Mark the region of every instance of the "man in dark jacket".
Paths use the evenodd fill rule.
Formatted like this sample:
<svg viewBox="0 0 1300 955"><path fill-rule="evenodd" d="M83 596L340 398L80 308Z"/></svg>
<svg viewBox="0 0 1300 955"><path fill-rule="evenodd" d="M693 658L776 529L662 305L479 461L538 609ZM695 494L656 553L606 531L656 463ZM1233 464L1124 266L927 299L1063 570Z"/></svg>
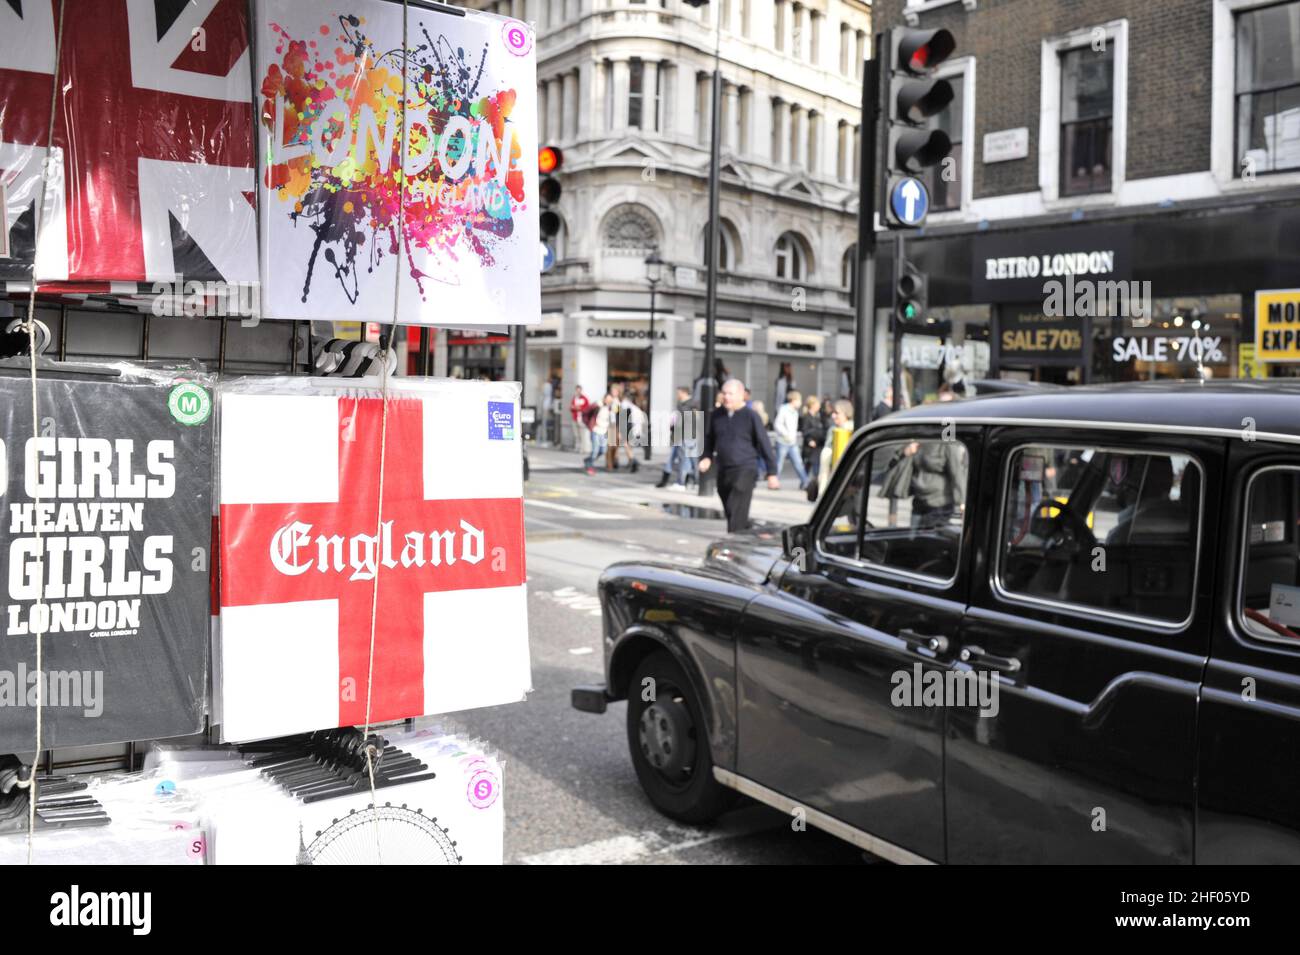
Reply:
<svg viewBox="0 0 1300 955"><path fill-rule="evenodd" d="M764 426L757 413L745 406L745 388L742 381L731 379L724 383L721 392L722 406L713 410L699 465L700 473L708 472L716 463L718 489L727 518L729 532L746 529L749 523L749 510L760 459L766 463L768 488L779 489L775 457Z"/></svg>

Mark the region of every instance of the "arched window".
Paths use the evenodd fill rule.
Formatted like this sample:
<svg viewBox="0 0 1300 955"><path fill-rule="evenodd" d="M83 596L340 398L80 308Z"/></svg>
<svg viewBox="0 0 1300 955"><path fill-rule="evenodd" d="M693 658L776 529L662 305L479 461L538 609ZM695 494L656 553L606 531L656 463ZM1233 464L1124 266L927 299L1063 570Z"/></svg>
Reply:
<svg viewBox="0 0 1300 955"><path fill-rule="evenodd" d="M842 258L841 267L841 286L848 290L850 304L856 304L857 284L857 258L856 243L847 248Z"/></svg>
<svg viewBox="0 0 1300 955"><path fill-rule="evenodd" d="M775 248L776 278L790 281L804 281L810 270L810 257L807 244L801 237L792 232L785 232L778 238Z"/></svg>
<svg viewBox="0 0 1300 955"><path fill-rule="evenodd" d="M721 222L721 227L719 231L719 271L724 272L735 271L740 260L740 247L738 230L732 222L724 218ZM707 223L701 231L699 250L700 254L700 259L707 268L708 262L708 228Z"/></svg>
<svg viewBox="0 0 1300 955"><path fill-rule="evenodd" d="M602 243L605 251L618 255L644 255L659 244L659 231L656 218L647 208L634 204L626 204L617 207L607 215L602 232Z"/></svg>

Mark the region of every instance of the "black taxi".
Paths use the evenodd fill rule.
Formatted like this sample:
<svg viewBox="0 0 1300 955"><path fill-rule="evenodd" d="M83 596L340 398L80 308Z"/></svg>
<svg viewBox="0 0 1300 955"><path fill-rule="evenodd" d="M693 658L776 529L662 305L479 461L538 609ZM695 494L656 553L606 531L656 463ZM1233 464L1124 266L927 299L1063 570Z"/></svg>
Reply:
<svg viewBox="0 0 1300 955"><path fill-rule="evenodd" d="M782 533L736 535L713 544L700 569L657 563L616 563L600 577L607 682L573 690L573 706L596 713L625 698L631 762L651 802L673 818L698 823L722 813L737 792L782 809L890 860L913 862L1300 863L1300 388L1275 381L1138 384L983 397L893 413L856 434L810 521Z"/></svg>

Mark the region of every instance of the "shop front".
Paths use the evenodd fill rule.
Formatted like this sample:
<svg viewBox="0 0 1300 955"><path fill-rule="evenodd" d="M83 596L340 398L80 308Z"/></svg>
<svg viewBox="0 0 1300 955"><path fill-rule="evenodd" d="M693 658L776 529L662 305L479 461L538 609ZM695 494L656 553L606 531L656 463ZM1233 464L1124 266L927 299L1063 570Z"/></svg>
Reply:
<svg viewBox="0 0 1300 955"><path fill-rule="evenodd" d="M789 390L797 390L803 395L822 394L834 385L835 371L833 366L828 370L823 367L830 333L816 330L772 325L766 330L767 378L766 387L757 388L758 382L751 384L751 392L765 402L769 415L774 415Z"/></svg>
<svg viewBox="0 0 1300 955"><path fill-rule="evenodd" d="M737 378L751 385L758 362L753 362L756 329L754 325L729 321L716 321L715 326L714 346L715 360L715 371L720 379ZM706 325L704 319L695 319L691 327L691 360L687 367L690 371L690 380L693 385L703 367Z"/></svg>
<svg viewBox="0 0 1300 955"><path fill-rule="evenodd" d="M1300 233L1300 199L1171 210L1097 221L1063 222L1044 227L907 236L904 256L930 277L928 318L940 350L960 348L964 374L1066 385L1128 381L1289 376L1300 373L1300 294L1296 256L1287 253ZM903 338L903 369L912 401L924 399L936 374L951 376L948 351L935 370L934 348L914 345L917 335L909 328ZM893 263L887 253L879 267L878 302L888 304ZM1289 301L1297 322L1294 353L1284 346L1285 335L1267 336L1270 329L1286 329Z"/></svg>
<svg viewBox="0 0 1300 955"><path fill-rule="evenodd" d="M447 331L447 377L460 379L497 381L506 379L507 361L507 348L510 342L510 336L469 329L460 329Z"/></svg>

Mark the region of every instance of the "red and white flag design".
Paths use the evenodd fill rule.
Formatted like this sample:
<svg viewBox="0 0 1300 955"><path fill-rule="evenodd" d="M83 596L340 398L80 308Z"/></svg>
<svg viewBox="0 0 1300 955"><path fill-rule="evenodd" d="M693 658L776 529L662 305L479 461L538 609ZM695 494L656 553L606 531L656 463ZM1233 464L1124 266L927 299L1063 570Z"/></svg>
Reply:
<svg viewBox="0 0 1300 955"><path fill-rule="evenodd" d="M528 655L520 437L514 425L518 386L483 382L396 383L388 404L381 525L379 479L384 406L382 398L348 394L302 394L302 382L280 382L298 393L269 394L275 383L252 382L258 393L222 392L220 482L220 635L217 654L217 713L225 740L238 741L365 723L368 704L371 723L522 700L531 685ZM373 609L375 615L373 679L367 694Z"/></svg>
<svg viewBox="0 0 1300 955"><path fill-rule="evenodd" d="M59 5L57 0L6 0L0 3L0 169L9 257L0 259L0 281L29 282L34 254L39 282L93 283L170 281L176 276L205 281L256 282L257 268L250 62L246 0L66 0L53 141L48 137ZM42 165L49 163L39 249L35 248L34 223Z"/></svg>

